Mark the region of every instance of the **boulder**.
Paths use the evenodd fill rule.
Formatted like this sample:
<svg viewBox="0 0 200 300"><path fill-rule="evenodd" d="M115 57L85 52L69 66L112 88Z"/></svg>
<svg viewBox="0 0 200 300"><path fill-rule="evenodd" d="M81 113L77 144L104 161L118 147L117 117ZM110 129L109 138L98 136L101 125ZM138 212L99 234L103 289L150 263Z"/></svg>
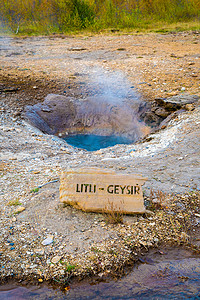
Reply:
<svg viewBox="0 0 200 300"><path fill-rule="evenodd" d="M155 99L158 105L163 107L168 111L174 111L179 109L185 107L185 105L195 103L199 100L199 96L198 95L194 95L184 94L183 95L179 95L173 96L169 98L165 99L159 98Z"/></svg>
<svg viewBox="0 0 200 300"><path fill-rule="evenodd" d="M143 196L142 186L147 179L139 175L119 173L115 173L114 171L106 171L108 170L94 168L86 169L80 168L82 169L67 170L62 172L60 182L60 201L69 205L71 205L78 209L88 212L102 212L113 213L115 210L124 214L142 213L146 213Z"/></svg>

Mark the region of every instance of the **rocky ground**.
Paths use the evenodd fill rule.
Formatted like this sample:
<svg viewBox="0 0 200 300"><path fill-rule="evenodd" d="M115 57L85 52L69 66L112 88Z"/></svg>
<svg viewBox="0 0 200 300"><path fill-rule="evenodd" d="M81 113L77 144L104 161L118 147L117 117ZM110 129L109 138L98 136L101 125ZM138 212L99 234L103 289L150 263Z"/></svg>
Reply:
<svg viewBox="0 0 200 300"><path fill-rule="evenodd" d="M151 247L157 247L162 243L179 245L183 244L199 252L199 241L198 237L200 216L199 209L199 163L200 111L199 102L175 114L169 123L162 126L162 130L156 132L134 145L119 145L93 152L73 148L57 137L45 134L30 125L21 116L26 105L33 105L44 100L49 93L55 93L81 99L91 92L90 75L94 70L104 70L108 75L117 70L127 78L141 99L151 102L158 98L164 99L174 96L200 95L199 78L199 32L160 35L151 34L66 37L1 38L0 52L1 56L0 81L1 117L0 135L1 147L0 179L1 183L0 204L1 208L0 255L0 273L2 279L8 277L37 279L38 281L51 280L65 286L71 277L81 278L87 275L96 275L100 280L111 274L123 274L123 267L139 259ZM147 205L152 214L123 217L124 223L112 225L106 216L99 214L85 213L59 203L59 178L61 170L70 167L75 168L84 166L99 167L129 173L139 173L148 177L144 190Z"/></svg>

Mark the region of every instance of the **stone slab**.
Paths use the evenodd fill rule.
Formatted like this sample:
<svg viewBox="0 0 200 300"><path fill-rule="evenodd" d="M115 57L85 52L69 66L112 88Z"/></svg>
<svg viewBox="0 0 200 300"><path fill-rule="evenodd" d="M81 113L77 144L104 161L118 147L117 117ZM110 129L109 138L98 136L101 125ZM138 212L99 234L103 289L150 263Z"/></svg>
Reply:
<svg viewBox="0 0 200 300"><path fill-rule="evenodd" d="M145 208L142 190L142 186L147 179L139 175L125 174L121 173L109 172L102 169L78 169L74 170L69 170L61 173L60 192L60 201L73 206L84 211L91 212L102 212L119 211L126 214L139 213L145 213Z"/></svg>

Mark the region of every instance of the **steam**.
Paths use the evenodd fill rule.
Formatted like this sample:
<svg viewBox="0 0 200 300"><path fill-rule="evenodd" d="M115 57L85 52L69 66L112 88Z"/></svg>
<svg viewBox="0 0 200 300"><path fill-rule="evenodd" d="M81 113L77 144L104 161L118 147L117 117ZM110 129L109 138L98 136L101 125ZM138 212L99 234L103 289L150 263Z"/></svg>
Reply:
<svg viewBox="0 0 200 300"><path fill-rule="evenodd" d="M102 119L102 124L100 133L108 133L111 131L110 126L113 128L113 134L117 134L128 138L133 141L135 141L149 133L150 129L140 119L139 112L141 105L143 102L133 86L121 72L117 71L109 71L99 68L93 68L88 75L88 87L90 92L90 96L80 103L79 112L79 119L80 115L84 115L85 124L89 126L98 122L99 122L99 118L106 119L105 124ZM106 132L106 121L108 125L108 132Z"/></svg>
<svg viewBox="0 0 200 300"><path fill-rule="evenodd" d="M87 72L86 84L84 85L85 93L80 99L72 98L60 95L50 94L46 97L44 103L39 103L33 106L27 106L25 113L26 117L30 120L32 125L34 125L44 132L58 135L64 137L67 135L85 134L105 136L116 136L127 139L132 143L149 133L149 128L140 120L141 108L143 102L129 81L119 72L112 72L99 68L95 68Z"/></svg>
<svg viewBox="0 0 200 300"><path fill-rule="evenodd" d="M88 79L89 81L88 83L89 87L95 91L97 95L100 95L104 97L108 103L119 104L127 100L127 99L131 100L135 102L135 104L140 102L139 97L136 92L134 88L124 75L121 72L117 71L111 71L105 70L101 68L94 68L90 71Z"/></svg>
<svg viewBox="0 0 200 300"><path fill-rule="evenodd" d="M7 26L1 21L1 18L0 21L0 49L1 53L0 53L1 55L4 54L6 55L7 51L10 50L11 50L11 42L12 38L8 35L11 33Z"/></svg>
<svg viewBox="0 0 200 300"><path fill-rule="evenodd" d="M11 40L12 38L5 36L0 36L0 51L6 51L11 50Z"/></svg>

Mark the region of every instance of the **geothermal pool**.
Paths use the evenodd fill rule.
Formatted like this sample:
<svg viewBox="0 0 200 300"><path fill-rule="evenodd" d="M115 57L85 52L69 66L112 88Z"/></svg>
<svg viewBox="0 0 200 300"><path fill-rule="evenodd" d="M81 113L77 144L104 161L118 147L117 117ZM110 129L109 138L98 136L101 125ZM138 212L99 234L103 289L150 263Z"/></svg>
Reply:
<svg viewBox="0 0 200 300"><path fill-rule="evenodd" d="M100 150L100 149L114 146L117 144L130 144L134 142L132 141L126 137L113 135L109 136L93 135L79 134L77 135L70 135L64 138L65 141L69 144L75 147L87 150L88 151L95 151Z"/></svg>

